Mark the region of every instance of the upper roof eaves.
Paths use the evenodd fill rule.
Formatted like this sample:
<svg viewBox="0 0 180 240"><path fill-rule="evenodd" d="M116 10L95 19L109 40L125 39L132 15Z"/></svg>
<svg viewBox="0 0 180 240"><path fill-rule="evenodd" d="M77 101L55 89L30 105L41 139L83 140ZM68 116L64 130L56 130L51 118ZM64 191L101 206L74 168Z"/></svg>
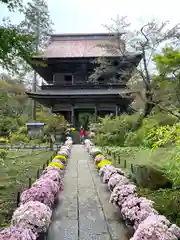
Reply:
<svg viewBox="0 0 180 240"><path fill-rule="evenodd" d="M109 39L107 38L112 37L116 35L112 33L70 33L68 34L52 34L48 35L50 36L50 41L56 41L60 40L58 41L64 40L62 41L67 40L67 41L74 40L93 40L100 39L98 40L105 39Z"/></svg>

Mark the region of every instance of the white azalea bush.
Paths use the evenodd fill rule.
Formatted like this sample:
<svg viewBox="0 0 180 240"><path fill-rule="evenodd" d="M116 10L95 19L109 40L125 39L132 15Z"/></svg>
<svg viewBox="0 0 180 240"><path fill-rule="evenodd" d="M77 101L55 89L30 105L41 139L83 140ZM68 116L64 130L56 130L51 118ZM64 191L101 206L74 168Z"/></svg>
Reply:
<svg viewBox="0 0 180 240"><path fill-rule="evenodd" d="M110 202L115 205L119 208L122 216L126 224L132 226L134 230L134 234L131 240L180 240L180 228L176 225L171 223L167 220L165 216L160 215L153 207L154 202L142 197L139 197L136 191L136 186L127 178L122 170L113 166L111 161L108 161L105 157L102 151L91 143L90 140L86 140L85 147L92 157L99 170L99 175L103 183L108 185L109 190L111 191Z"/></svg>
<svg viewBox="0 0 180 240"><path fill-rule="evenodd" d="M21 194L20 199L20 205L13 214L10 228L0 229L0 240L35 240L39 238L40 234L46 232L50 224L51 220L52 212L52 208L59 193L63 188L63 180L64 172L68 157L70 156L71 149L73 142L70 136L60 148L57 155L53 159L45 169L42 173L39 179L38 178L31 188L27 189Z"/></svg>

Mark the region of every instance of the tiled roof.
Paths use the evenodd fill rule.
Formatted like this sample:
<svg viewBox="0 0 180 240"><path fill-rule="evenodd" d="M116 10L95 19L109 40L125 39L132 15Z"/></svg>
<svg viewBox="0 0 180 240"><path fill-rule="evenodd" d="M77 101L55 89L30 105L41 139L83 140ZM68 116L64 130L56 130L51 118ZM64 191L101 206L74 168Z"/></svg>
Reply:
<svg viewBox="0 0 180 240"><path fill-rule="evenodd" d="M66 58L71 57L69 58L82 57L95 57L104 56L109 57L116 56L120 56L123 54L119 51L112 51L112 48L110 51L105 48L102 47L102 45L108 44L108 45L113 43L114 46L114 41L111 39L115 39L114 37L110 36L108 35L110 34L89 34L81 35L83 34L75 35L71 35L73 34L69 35L52 35L51 37L51 41L49 45L41 57L50 58ZM122 48L124 48L124 44L122 42Z"/></svg>

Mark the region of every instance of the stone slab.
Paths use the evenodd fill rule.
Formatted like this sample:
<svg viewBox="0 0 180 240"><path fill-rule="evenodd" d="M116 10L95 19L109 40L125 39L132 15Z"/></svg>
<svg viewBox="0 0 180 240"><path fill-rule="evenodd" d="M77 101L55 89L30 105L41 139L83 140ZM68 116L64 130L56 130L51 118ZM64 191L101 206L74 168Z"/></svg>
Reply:
<svg viewBox="0 0 180 240"><path fill-rule="evenodd" d="M49 229L47 240L72 240L122 240L127 240L126 228L121 220L119 215L114 207L109 202L110 193L106 186L101 183L99 176L92 160L82 145L73 145L71 156L68 163L64 180L65 187L63 192L59 196L59 203L53 212L52 223Z"/></svg>
<svg viewBox="0 0 180 240"><path fill-rule="evenodd" d="M47 240L78 240L78 220L63 219L62 221L57 221L52 223L49 229L48 233Z"/></svg>

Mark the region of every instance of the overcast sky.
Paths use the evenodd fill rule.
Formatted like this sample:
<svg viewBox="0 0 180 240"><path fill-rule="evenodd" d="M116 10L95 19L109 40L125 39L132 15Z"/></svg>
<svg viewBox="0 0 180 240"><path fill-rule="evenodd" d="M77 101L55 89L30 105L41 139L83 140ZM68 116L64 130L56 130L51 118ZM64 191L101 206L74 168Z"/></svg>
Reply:
<svg viewBox="0 0 180 240"><path fill-rule="evenodd" d="M145 22L150 19L155 18L161 20L169 20L173 24L180 22L180 0L153 0L149 1L143 0L126 0L122 1L118 0L91 0L87 1L83 0L48 0L49 9L50 11L51 17L55 25L54 29L56 33L77 33L100 32L104 32L107 30L101 25L110 23L110 21L113 17L115 19L118 14L121 16L127 16L130 21L137 27L142 21ZM0 18L5 17L10 17L13 22L16 23L20 22L22 18L19 13L9 13L9 12L4 5L0 4Z"/></svg>

